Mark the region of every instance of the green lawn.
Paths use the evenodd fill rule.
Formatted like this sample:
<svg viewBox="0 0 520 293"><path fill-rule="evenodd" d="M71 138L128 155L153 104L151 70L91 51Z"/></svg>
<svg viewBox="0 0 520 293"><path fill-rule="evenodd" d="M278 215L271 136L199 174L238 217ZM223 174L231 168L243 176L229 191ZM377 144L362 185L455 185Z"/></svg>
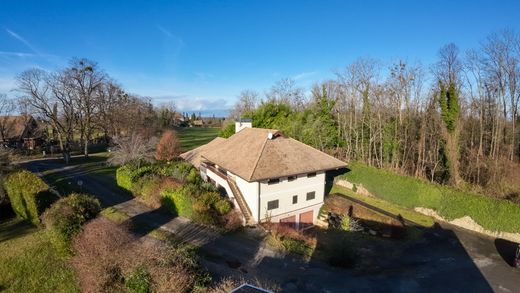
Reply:
<svg viewBox="0 0 520 293"><path fill-rule="evenodd" d="M220 128L214 128L192 127L186 127L184 128L177 128L175 129L180 139L181 144L183 151L187 151L207 143L217 137L220 130Z"/></svg>
<svg viewBox="0 0 520 293"><path fill-rule="evenodd" d="M14 219L6 221L0 222L0 291L11 292L79 292L73 269L67 262L67 260L59 256L56 251L47 238L44 230L39 229L26 222L19 219Z"/></svg>
<svg viewBox="0 0 520 293"><path fill-rule="evenodd" d="M342 176L351 182L364 187L371 193L379 198L391 203L411 209L418 207L430 208L446 219L451 220L468 216L485 228L492 231L498 231L520 233L520 205L510 202L468 192L461 191L451 187L433 183L413 177L399 175L392 172L371 167L358 163L349 164L350 171Z"/></svg>

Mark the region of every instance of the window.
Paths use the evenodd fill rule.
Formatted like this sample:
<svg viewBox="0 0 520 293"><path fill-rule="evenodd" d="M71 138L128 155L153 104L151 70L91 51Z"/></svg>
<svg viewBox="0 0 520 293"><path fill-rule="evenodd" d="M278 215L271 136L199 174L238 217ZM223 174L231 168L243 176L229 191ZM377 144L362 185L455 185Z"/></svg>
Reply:
<svg viewBox="0 0 520 293"><path fill-rule="evenodd" d="M280 182L280 179L276 178L277 179L269 179L268 181L268 185L276 184Z"/></svg>
<svg viewBox="0 0 520 293"><path fill-rule="evenodd" d="M294 195L292 199L292 203L295 204L297 204L298 200L298 196L296 195Z"/></svg>
<svg viewBox="0 0 520 293"><path fill-rule="evenodd" d="M308 192L306 196L306 200L309 201L307 200L311 200L315 199L315 193L314 191L312 192Z"/></svg>
<svg viewBox="0 0 520 293"><path fill-rule="evenodd" d="M267 204L267 210L271 210L276 209L279 207L279 201L277 200L273 200L275 201L269 201Z"/></svg>
<svg viewBox="0 0 520 293"><path fill-rule="evenodd" d="M308 173L307 176L308 178L313 177L317 176L316 175L316 172L312 172L314 173Z"/></svg>
<svg viewBox="0 0 520 293"><path fill-rule="evenodd" d="M293 181L297 179L297 176L289 176L288 179L289 182Z"/></svg>

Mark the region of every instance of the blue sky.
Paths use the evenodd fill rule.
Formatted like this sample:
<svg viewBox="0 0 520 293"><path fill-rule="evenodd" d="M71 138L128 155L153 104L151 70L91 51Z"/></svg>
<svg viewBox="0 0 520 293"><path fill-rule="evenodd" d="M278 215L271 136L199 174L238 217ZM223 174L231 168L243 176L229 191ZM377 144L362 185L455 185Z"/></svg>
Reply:
<svg viewBox="0 0 520 293"><path fill-rule="evenodd" d="M8 93L14 86L14 77L23 70L33 67L55 70L66 66L70 57L84 57L95 60L130 92L152 97L156 103L174 101L180 110L214 111L231 107L241 89L249 88L264 92L276 81L285 77L292 77L301 87L310 87L313 82L333 78L333 71L342 68L358 57L371 57L390 62L401 58L413 62L419 60L426 65L434 61L439 47L450 42L456 43L462 50L478 46L488 33L505 28L520 30L520 1L252 1L40 1L0 0L0 92Z"/></svg>

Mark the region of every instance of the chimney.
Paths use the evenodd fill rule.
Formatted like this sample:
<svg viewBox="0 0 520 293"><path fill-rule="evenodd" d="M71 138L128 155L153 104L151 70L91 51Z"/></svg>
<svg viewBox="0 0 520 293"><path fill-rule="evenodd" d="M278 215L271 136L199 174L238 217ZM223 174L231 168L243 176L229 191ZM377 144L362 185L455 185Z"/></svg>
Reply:
<svg viewBox="0 0 520 293"><path fill-rule="evenodd" d="M243 118L239 118L239 119L235 121L235 133L237 133L243 129L246 128L252 128L252 119Z"/></svg>

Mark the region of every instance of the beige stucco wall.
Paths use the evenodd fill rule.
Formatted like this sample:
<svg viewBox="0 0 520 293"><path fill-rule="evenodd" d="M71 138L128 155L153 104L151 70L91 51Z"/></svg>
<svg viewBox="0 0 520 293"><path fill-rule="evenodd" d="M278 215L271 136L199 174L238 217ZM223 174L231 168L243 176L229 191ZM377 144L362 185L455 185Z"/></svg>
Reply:
<svg viewBox="0 0 520 293"><path fill-rule="evenodd" d="M296 213L297 215L297 221L300 213L307 210L311 207L318 210L323 203L324 198L325 180L325 172L317 172L316 176L308 178L306 175L299 175L296 180L289 182L286 177L280 178L280 182L276 184L268 185L266 181L260 183L260 217L262 221L267 217L271 217L272 222L273 221L281 217L290 216ZM270 201L279 199L279 208L267 211L267 203ZM312 192L313 190L316 194L314 199L307 201L306 196L307 192ZM291 203L294 195L298 195L298 203L296 204ZM314 218L316 219L318 213L314 212Z"/></svg>
<svg viewBox="0 0 520 293"><path fill-rule="evenodd" d="M234 175L235 181L252 213L254 219L257 223L259 221L258 216L258 202L259 186L259 182L248 182L240 177Z"/></svg>

